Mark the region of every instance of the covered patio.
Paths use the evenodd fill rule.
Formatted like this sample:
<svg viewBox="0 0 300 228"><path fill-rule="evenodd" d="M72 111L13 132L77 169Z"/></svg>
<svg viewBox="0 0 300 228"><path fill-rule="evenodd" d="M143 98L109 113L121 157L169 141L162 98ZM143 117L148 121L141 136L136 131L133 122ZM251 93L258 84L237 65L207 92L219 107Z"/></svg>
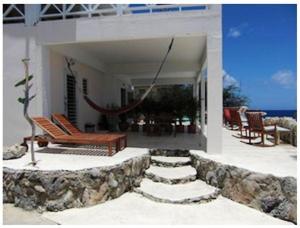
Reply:
<svg viewBox="0 0 300 228"><path fill-rule="evenodd" d="M194 136L184 135L183 138L194 139L194 149L201 149L209 153L214 154L222 152L222 136L221 132L222 122L221 106L222 96L221 57L221 48L218 38L202 35L195 36L182 36L135 40L110 41L66 44L48 45L49 57L49 76L50 86L48 94L44 99L48 105L47 115L49 116L53 113L64 113L83 131L87 123L98 124L100 113L90 107L83 99L83 95L87 95L94 101L103 106L116 105L120 107L130 104L132 97L137 88L148 88L151 84L169 45L172 37L174 40L173 46L158 78L154 87L178 85L190 85L193 89L193 95L200 105L199 112L201 119L197 119L198 135ZM68 87L62 85L69 85L69 81L64 82L64 74L70 74L69 69L63 70L65 58L70 58L74 63L73 69L76 79L76 85L70 94L73 98L69 102ZM82 94L84 89L83 80L85 80L86 94ZM100 74L88 72L97 69ZM207 106L207 113L205 113L205 106ZM204 119L207 114L207 120ZM131 134L128 130L127 134Z"/></svg>

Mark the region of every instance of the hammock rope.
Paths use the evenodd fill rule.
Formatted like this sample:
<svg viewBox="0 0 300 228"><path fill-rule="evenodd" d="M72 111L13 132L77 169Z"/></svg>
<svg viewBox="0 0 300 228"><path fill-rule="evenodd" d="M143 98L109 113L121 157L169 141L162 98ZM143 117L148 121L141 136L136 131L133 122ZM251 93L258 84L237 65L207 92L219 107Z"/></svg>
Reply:
<svg viewBox="0 0 300 228"><path fill-rule="evenodd" d="M90 107L101 113L108 115L119 115L123 113L125 113L133 109L143 102L144 100L152 90L155 85L159 75L163 67L172 48L174 42L174 38L172 38L167 51L160 65L158 70L155 75L149 87L145 92L140 98L140 99L118 109L112 109L104 108L98 105L91 99L86 95L82 95L84 99ZM71 68L71 64L66 57L67 65L67 66L71 74L74 75L72 70ZM81 89L79 88L80 93L82 93Z"/></svg>

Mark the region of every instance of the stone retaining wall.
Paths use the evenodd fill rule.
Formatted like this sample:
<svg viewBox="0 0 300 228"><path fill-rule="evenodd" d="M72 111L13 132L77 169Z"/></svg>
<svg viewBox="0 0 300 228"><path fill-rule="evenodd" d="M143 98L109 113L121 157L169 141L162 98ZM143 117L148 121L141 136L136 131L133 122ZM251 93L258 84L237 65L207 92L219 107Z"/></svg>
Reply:
<svg viewBox="0 0 300 228"><path fill-rule="evenodd" d="M297 180L293 177L278 177L271 175L254 172L233 166L222 164L212 160L206 159L197 155L191 154L192 165L197 171L197 178L198 178L213 186L220 188L223 196L239 203L241 203L281 219L297 223Z"/></svg>
<svg viewBox="0 0 300 228"><path fill-rule="evenodd" d="M285 128L290 129L290 132L284 132L280 133L280 136L281 140L282 140L293 145L293 146L297 146L297 121L294 119L290 117L269 117L271 118L267 118L264 120L264 124L267 125L275 124L281 127Z"/></svg>
<svg viewBox="0 0 300 228"><path fill-rule="evenodd" d="M139 185L144 175L144 171L150 166L150 155L145 155L140 157L136 157L114 166L106 167L98 167L74 171L60 171L16 170L4 167L3 172L3 203L13 203L17 206L28 210L37 209L41 210L58 211L70 208L89 206L104 202L111 199L117 198L134 187Z"/></svg>

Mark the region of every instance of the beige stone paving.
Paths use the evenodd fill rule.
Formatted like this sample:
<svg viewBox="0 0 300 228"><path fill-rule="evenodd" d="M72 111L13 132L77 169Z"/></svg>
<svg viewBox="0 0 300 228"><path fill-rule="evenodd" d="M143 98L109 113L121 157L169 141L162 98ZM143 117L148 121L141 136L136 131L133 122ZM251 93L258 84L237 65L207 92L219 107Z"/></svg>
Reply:
<svg viewBox="0 0 300 228"><path fill-rule="evenodd" d="M16 207L12 204L4 204L3 207L3 224L6 225L56 225L57 223L48 219L44 217L42 217L42 215L35 211L27 211L21 208Z"/></svg>
<svg viewBox="0 0 300 228"><path fill-rule="evenodd" d="M232 201L220 196L218 199L208 203L184 205L161 203L154 202L136 193L127 193L118 198L95 206L87 208L76 208L67 210L60 212L48 212L43 214L44 217L65 225L101 224L106 225L110 224L119 225L141 224L148 225L155 225L159 224L168 225L199 225L203 224L226 225L234 224L255 225L289 225L290 223L272 217L258 211Z"/></svg>

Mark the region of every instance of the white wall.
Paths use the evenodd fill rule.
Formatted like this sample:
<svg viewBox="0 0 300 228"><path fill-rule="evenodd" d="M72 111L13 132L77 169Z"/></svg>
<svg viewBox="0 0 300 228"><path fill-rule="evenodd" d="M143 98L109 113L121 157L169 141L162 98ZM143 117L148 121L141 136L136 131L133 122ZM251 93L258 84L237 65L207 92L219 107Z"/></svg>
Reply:
<svg viewBox="0 0 300 228"><path fill-rule="evenodd" d="M108 104L113 103L120 106L120 91L122 84L122 82L112 76L99 71L75 60L75 65L71 67L76 77L77 85L77 113L78 127L83 131L85 123L89 122L97 125L100 115L100 113L90 107L83 98L80 88L82 91L82 79L85 78L88 80L88 95L95 103L104 107ZM64 56L54 51L50 51L50 61L51 95L51 108L50 113L65 113L65 108L64 104L65 96L65 76L68 71L66 65Z"/></svg>
<svg viewBox="0 0 300 228"><path fill-rule="evenodd" d="M23 105L17 101L18 97L24 97L22 87L15 88L13 85L24 77L24 67L21 60L26 57L27 52L31 60L29 70L30 74L34 74L34 78L32 81L34 85L31 90L31 94L37 94L37 97L30 103L29 112L30 116L38 116L49 115L55 112L64 113L64 79L66 72L65 61L63 56L50 50L47 46L41 46L36 41L37 32L36 27L26 27L22 24L11 24L4 25L3 40L3 141L4 147L17 143L22 143L23 137L31 135L31 130L30 126L23 117ZM88 78L88 83L89 97L94 100L97 104L104 106L111 103L120 105L120 89L124 83L111 75L108 75L84 64L76 62L74 69L78 81L81 87L82 78ZM85 123L90 122L97 124L99 119L99 113L86 104L82 97L78 93L78 120L79 128L83 130ZM38 128L36 133L42 133Z"/></svg>
<svg viewBox="0 0 300 228"><path fill-rule="evenodd" d="M26 50L28 50L29 56L31 59L29 68L29 72L34 74L37 60L35 54L36 47L35 40L32 36L35 32L35 28L29 29L28 27L28 42L26 42L25 31L24 25L18 24L15 25L3 26L3 67L3 145L9 145L22 142L23 137L31 135L31 130L30 126L23 117L23 105L17 101L18 97L24 97L23 88L19 87L15 88L14 84L24 78L25 74L24 70L24 66L21 60L26 57ZM40 114L40 106L39 101L36 97L30 104L29 110L29 114L33 116ZM31 90L31 94L37 93L37 79L40 75L34 75L34 79L31 81L34 85Z"/></svg>

